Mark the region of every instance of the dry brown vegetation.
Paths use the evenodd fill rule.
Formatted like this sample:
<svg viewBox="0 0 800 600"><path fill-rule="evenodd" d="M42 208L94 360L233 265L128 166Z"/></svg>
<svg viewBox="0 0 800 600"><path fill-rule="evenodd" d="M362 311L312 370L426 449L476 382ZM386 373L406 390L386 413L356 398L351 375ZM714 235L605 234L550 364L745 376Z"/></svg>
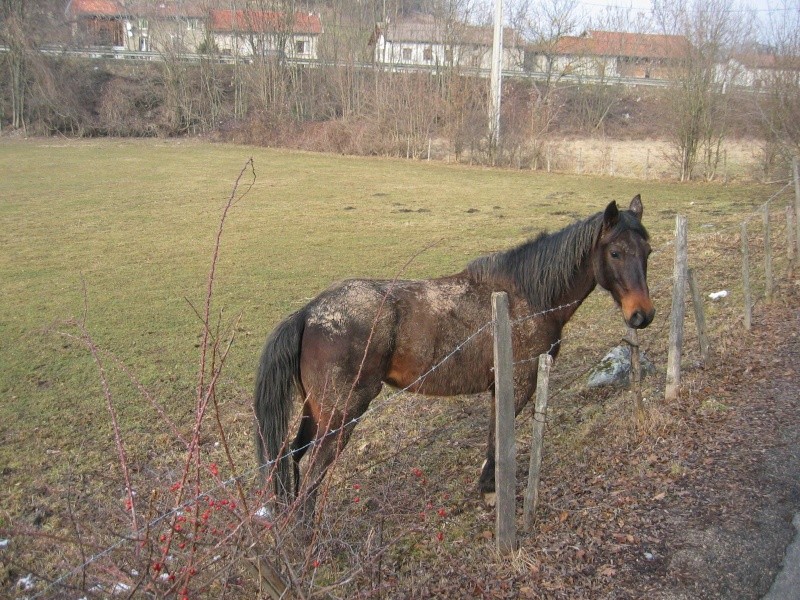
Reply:
<svg viewBox="0 0 800 600"><path fill-rule="evenodd" d="M209 279L208 263L228 187L218 170L236 165L242 149L216 143L6 142L0 149L10 168L3 203L3 241L14 260L2 261L4 293L19 300L0 313L9 364L0 383L13 402L1 406L4 464L0 529L3 591L10 596L66 597L151 596L255 597L283 580L298 597L635 597L703 586L714 597L756 597L765 590L777 561L775 547L755 546L744 567L701 581L685 531L753 526L753 512L789 510L770 503L797 482L791 461L782 457L796 421L797 284L786 261L785 188L660 183L268 151L251 147L259 177L246 196L250 178L240 182L222 240L220 269ZM484 397L433 399L386 391L363 421L329 479L311 546L298 536L292 514L257 515L266 498L253 464L249 381L265 329L331 280L357 273L389 277L407 260L408 247L432 247L409 267L419 277L455 270L475 254L507 246L549 225L551 229L588 213L611 198L642 191L655 251L650 264L650 285L659 317L640 339L655 365L664 365L672 265L671 232L676 211L691 215L690 258L705 292L728 288L729 298L706 304L714 348L713 364L701 366L693 324L688 317L681 400L669 405L663 401L663 370L646 382L647 422L637 427L625 390L585 391L585 372L624 332L617 310L603 293L593 293L570 324L552 379L540 507L533 532L521 535L519 552L502 557L494 550L493 513L480 504L475 488L487 417ZM753 279L758 300L753 332L742 331L738 225L750 218ZM763 301L762 233L751 209L771 197L775 269L781 283L773 303ZM519 418L518 494L522 494L530 430L529 411ZM70 276L77 268L86 274L88 301ZM58 177L45 185L34 176L44 165ZM214 284L212 310L206 313L204 281ZM103 363L108 389L98 385L99 369L87 348ZM748 568L763 557L765 567L750 578ZM65 309L78 316L72 325L63 323ZM181 297L188 293L200 319ZM33 590L19 584L31 573Z"/></svg>

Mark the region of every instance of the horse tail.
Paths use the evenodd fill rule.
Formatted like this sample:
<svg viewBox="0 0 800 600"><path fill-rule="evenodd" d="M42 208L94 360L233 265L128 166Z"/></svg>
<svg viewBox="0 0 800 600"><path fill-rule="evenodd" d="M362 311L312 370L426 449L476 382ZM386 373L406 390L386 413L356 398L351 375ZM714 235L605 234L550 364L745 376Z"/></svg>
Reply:
<svg viewBox="0 0 800 600"><path fill-rule="evenodd" d="M300 364L301 342L305 324L305 310L300 310L289 316L274 329L267 339L260 358L255 384L254 407L257 422L255 436L256 453L259 466L266 465L270 460L274 461L275 493L282 498L290 497L293 460L286 442L289 422L296 393L304 393L300 377ZM272 470L264 468L264 477Z"/></svg>

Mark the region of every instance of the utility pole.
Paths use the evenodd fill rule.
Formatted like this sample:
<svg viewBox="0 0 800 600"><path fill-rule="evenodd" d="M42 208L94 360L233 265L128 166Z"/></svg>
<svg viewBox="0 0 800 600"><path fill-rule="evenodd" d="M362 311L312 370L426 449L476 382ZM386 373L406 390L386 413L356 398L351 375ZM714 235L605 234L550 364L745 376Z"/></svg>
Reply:
<svg viewBox="0 0 800 600"><path fill-rule="evenodd" d="M502 0L494 0L494 18L493 45L490 80L490 113L489 117L490 135L490 145L493 159L499 143L500 135L501 86L502 81L503 45L502 37L503 33L503 7Z"/></svg>

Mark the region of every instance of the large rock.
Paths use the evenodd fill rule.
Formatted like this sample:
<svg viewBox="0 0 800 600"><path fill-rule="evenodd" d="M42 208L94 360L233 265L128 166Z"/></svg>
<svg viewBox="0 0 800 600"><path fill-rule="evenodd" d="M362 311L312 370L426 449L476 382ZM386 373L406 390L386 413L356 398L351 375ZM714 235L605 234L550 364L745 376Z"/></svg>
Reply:
<svg viewBox="0 0 800 600"><path fill-rule="evenodd" d="M628 386L630 382L630 346L624 344L613 348L605 355L601 361L590 370L587 383L589 387L614 386ZM655 372L655 367L647 358L644 353L640 351L640 357L642 377Z"/></svg>

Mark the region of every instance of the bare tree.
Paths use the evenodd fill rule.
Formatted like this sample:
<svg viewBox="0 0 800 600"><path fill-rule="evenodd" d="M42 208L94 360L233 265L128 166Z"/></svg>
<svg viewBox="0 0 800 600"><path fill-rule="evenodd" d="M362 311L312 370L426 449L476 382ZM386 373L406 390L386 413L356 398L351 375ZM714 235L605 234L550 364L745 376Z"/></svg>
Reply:
<svg viewBox="0 0 800 600"><path fill-rule="evenodd" d="M25 104L28 87L28 70L29 55L32 51L29 34L28 19L28 12L25 0L2 0L0 7L0 40L8 49L5 59L9 72L11 112L11 126L15 129L25 129Z"/></svg>
<svg viewBox="0 0 800 600"><path fill-rule="evenodd" d="M319 50L322 73L319 84L320 92L311 94L313 98L324 98L322 107L310 106L313 119L319 113L327 117L341 117L348 119L360 113L362 109L368 77L358 68L359 64L371 63L372 57L372 47L369 42L383 18L380 6L376 3L357 3L347 0L332 0L324 15L324 26L325 32ZM311 83L316 83L316 78L310 78Z"/></svg>
<svg viewBox="0 0 800 600"><path fill-rule="evenodd" d="M509 19L513 28L520 32L529 43L524 60L524 69L539 75L538 79L532 79L528 105L529 115L527 126L527 133L533 165L543 164L550 131L562 112L566 102L556 85L570 67L559 60L559 45L564 37L576 34L582 19L577 0L519 0L509 6Z"/></svg>
<svg viewBox="0 0 800 600"><path fill-rule="evenodd" d="M43 0L36 2L25 0L0 0L0 44L5 45L8 51L0 55L0 64L4 64L7 69L9 83L7 91L11 111L10 120L12 128L25 130L30 122L31 112L35 111L54 121L64 121L67 131L77 124L77 113L81 111L78 99L70 105L69 89L76 87L74 81L58 82L58 69L64 65L44 56L39 50L41 40L57 43L63 42L65 28L63 4L54 0ZM0 103L5 95L5 88L0 94ZM0 111L0 121L4 115Z"/></svg>
<svg viewBox="0 0 800 600"><path fill-rule="evenodd" d="M728 92L733 76L730 70L734 53L746 37L747 29L740 13L734 10L731 0L653 0L653 12L656 23L664 34L685 36L686 42L683 56L673 72L672 85L668 95L670 106L674 153L673 158L679 169L680 181L692 179L701 158L706 179L713 179L720 161L722 144L727 136L727 115L731 107L731 96Z"/></svg>
<svg viewBox="0 0 800 600"><path fill-rule="evenodd" d="M651 23L649 17L640 12L634 13L631 9L609 6L600 14L589 20L590 31L596 31L598 45L592 60L591 79L587 81L580 80L574 93L573 114L582 130L590 134L603 133L607 117L622 101L626 90L619 81L619 77L640 76L649 69L640 63L641 42L648 39L645 34L651 29Z"/></svg>
<svg viewBox="0 0 800 600"><path fill-rule="evenodd" d="M761 119L764 126L768 146L774 147L775 154L782 155L786 160L800 155L800 67L800 0L784 0L771 12L762 35L765 45L758 54L751 56L751 66L759 79L751 83L763 88L764 93L758 96Z"/></svg>
<svg viewBox="0 0 800 600"><path fill-rule="evenodd" d="M512 26L529 42L530 46L525 58L529 70L544 74L543 85L548 89L563 73L563 66L556 61L558 42L565 36L577 34L582 17L578 9L579 5L578 0L519 0L509 6L509 19Z"/></svg>

